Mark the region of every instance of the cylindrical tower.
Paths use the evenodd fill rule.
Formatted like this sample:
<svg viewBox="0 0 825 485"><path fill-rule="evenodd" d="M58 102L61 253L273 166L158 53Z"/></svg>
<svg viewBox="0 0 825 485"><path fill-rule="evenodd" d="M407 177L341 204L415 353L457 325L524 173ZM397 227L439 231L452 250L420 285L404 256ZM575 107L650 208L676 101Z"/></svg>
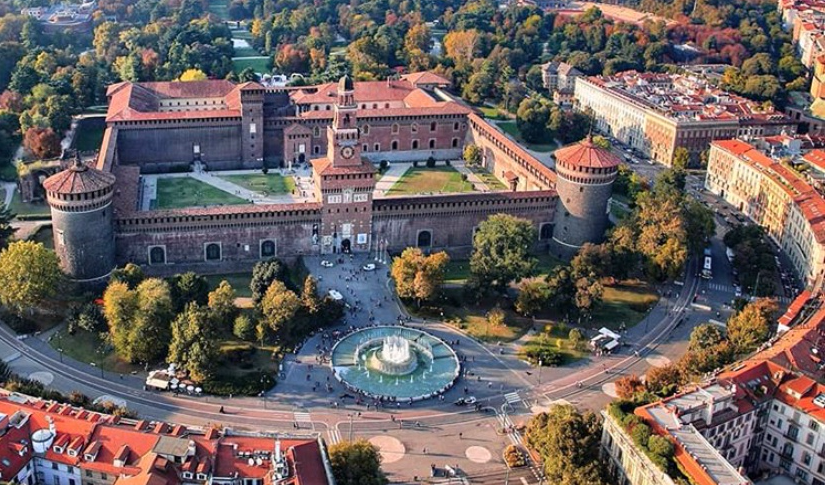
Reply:
<svg viewBox="0 0 825 485"><path fill-rule="evenodd" d="M115 250L112 199L114 191L115 175L87 166L77 158L71 167L46 179L43 183L51 209L55 251L59 257L64 272L72 279L80 283L96 283L108 277L115 266Z"/></svg>
<svg viewBox="0 0 825 485"><path fill-rule="evenodd" d="M598 243L602 241L608 222L608 205L612 192L612 185L616 177L621 159L609 150L597 146L589 135L586 139L555 151L557 180L556 184L559 200L556 211L551 250L554 255L564 259L571 259L586 242Z"/></svg>

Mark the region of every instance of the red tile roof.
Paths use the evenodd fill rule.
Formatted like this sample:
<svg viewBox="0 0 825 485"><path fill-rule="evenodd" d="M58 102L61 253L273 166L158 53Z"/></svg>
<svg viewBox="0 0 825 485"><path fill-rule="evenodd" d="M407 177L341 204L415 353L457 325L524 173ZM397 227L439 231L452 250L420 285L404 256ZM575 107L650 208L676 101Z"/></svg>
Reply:
<svg viewBox="0 0 825 485"><path fill-rule="evenodd" d="M49 192L60 194L80 194L89 193L110 187L115 183L115 177L113 174L101 171L78 162L67 169L57 173L47 178L42 185Z"/></svg>
<svg viewBox="0 0 825 485"><path fill-rule="evenodd" d="M449 80L437 74L430 71L419 72L406 74L401 76L401 79L407 81L414 86L425 85L435 85L448 87L452 84Z"/></svg>
<svg viewBox="0 0 825 485"><path fill-rule="evenodd" d="M557 161L561 163L576 166L595 168L609 168L616 167L621 163L621 159L611 151L597 146L588 135L588 138L554 151L554 155Z"/></svg>

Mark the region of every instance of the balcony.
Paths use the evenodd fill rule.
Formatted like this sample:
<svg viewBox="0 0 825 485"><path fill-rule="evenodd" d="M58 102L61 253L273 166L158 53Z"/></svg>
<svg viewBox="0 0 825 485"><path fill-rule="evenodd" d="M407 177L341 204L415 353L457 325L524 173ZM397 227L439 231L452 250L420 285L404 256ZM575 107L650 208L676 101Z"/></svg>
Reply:
<svg viewBox="0 0 825 485"><path fill-rule="evenodd" d="M798 433L785 432L783 435L787 440L794 442L798 442Z"/></svg>

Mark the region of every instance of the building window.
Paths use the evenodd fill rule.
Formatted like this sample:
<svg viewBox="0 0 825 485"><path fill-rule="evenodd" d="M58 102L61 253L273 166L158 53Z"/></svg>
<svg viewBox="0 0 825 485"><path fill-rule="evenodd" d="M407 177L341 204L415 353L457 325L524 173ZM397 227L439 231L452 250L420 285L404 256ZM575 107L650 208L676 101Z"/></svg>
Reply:
<svg viewBox="0 0 825 485"><path fill-rule="evenodd" d="M417 150L419 147L419 140L412 140L411 146L412 148L412 150Z"/></svg>
<svg viewBox="0 0 825 485"><path fill-rule="evenodd" d="M453 138L452 141L452 148L457 148L458 146L458 142L459 142L458 138Z"/></svg>
<svg viewBox="0 0 825 485"><path fill-rule="evenodd" d="M316 145L313 148L314 155L315 154L319 154L320 152L320 146Z"/></svg>
<svg viewBox="0 0 825 485"><path fill-rule="evenodd" d="M166 254L164 246L151 246L149 249L149 265L157 265L166 264Z"/></svg>
<svg viewBox="0 0 825 485"><path fill-rule="evenodd" d="M260 258L274 257L276 252L276 246L274 241L270 240L262 240L260 248Z"/></svg>
<svg viewBox="0 0 825 485"><path fill-rule="evenodd" d="M378 152L379 150L380 152L380 145L379 143L375 143L374 146L374 151Z"/></svg>
<svg viewBox="0 0 825 485"><path fill-rule="evenodd" d="M540 227L539 240L550 240L552 237L554 225L553 223L543 223Z"/></svg>
<svg viewBox="0 0 825 485"><path fill-rule="evenodd" d="M399 126L397 123L393 123L391 129L392 134L398 134L399 132Z"/></svg>
<svg viewBox="0 0 825 485"><path fill-rule="evenodd" d="M217 261L221 260L221 247L220 243L206 243L204 248L205 256L205 261Z"/></svg>
<svg viewBox="0 0 825 485"><path fill-rule="evenodd" d="M86 477L92 478L93 474L91 470L86 470L85 473Z"/></svg>
<svg viewBox="0 0 825 485"><path fill-rule="evenodd" d="M394 151L398 149L398 142L397 140L393 140L391 144L391 149Z"/></svg>
<svg viewBox="0 0 825 485"><path fill-rule="evenodd" d="M458 131L459 129L459 124L458 122L454 122L454 123L453 127L454 131Z"/></svg>
<svg viewBox="0 0 825 485"><path fill-rule="evenodd" d="M313 128L313 136L318 137L320 136L320 127L317 126Z"/></svg>
<svg viewBox="0 0 825 485"><path fill-rule="evenodd" d="M432 235L431 231L427 230L419 231L417 238L417 247L422 248L426 248L431 247L432 243Z"/></svg>
<svg viewBox="0 0 825 485"><path fill-rule="evenodd" d="M418 124L414 122L414 123L411 124L411 132L413 133L417 133L418 131Z"/></svg>
<svg viewBox="0 0 825 485"><path fill-rule="evenodd" d="M437 128L437 123L435 122L431 122L430 127L430 131L435 132Z"/></svg>
<svg viewBox="0 0 825 485"><path fill-rule="evenodd" d="M369 135L370 127L368 124L364 124L362 128L362 134L365 135Z"/></svg>
<svg viewBox="0 0 825 485"><path fill-rule="evenodd" d="M54 470L58 470L58 464L54 462L51 463L51 468Z"/></svg>
<svg viewBox="0 0 825 485"><path fill-rule="evenodd" d="M430 139L429 142L429 147L430 149L434 149L435 147L435 143L436 143L435 139Z"/></svg>

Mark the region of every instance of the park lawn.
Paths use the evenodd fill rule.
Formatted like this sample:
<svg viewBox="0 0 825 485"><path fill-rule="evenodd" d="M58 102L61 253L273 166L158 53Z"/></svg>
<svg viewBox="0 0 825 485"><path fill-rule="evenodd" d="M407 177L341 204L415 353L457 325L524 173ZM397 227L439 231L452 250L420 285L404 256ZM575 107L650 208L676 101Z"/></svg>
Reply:
<svg viewBox="0 0 825 485"><path fill-rule="evenodd" d="M48 249L54 250L53 230L51 226L41 226L36 233L33 234L29 239L29 240L41 243Z"/></svg>
<svg viewBox="0 0 825 485"><path fill-rule="evenodd" d="M80 362L91 364L106 371L125 374L135 371L142 372L143 368L138 365L134 365L120 359L114 352L113 348L101 341L98 334L78 329L74 335L69 335L64 328L54 334L49 343L56 350L62 349L65 356Z"/></svg>
<svg viewBox="0 0 825 485"><path fill-rule="evenodd" d="M499 112L497 108L484 105L476 107L481 111L485 118L490 119L496 120L503 119L502 115Z"/></svg>
<svg viewBox="0 0 825 485"><path fill-rule="evenodd" d="M200 206L231 205L248 204L249 202L210 185L189 177L166 177L157 179L157 190L156 209L168 209Z"/></svg>
<svg viewBox="0 0 825 485"><path fill-rule="evenodd" d="M386 195L404 195L424 193L457 193L472 192L474 188L472 183L462 180L460 172L449 166L431 167L414 167L406 171L404 175L392 186Z"/></svg>
<svg viewBox="0 0 825 485"><path fill-rule="evenodd" d="M237 74L239 74L248 67L252 67L256 73L270 73L269 61L269 57L256 57L249 59L233 59L233 71Z"/></svg>
<svg viewBox="0 0 825 485"><path fill-rule="evenodd" d="M262 192L271 195L292 193L296 183L292 177L284 177L276 173L265 174L259 173L257 174L229 175L222 175L218 174L219 178L256 192Z"/></svg>
<svg viewBox="0 0 825 485"><path fill-rule="evenodd" d="M631 213L624 206L614 203L610 203L610 212L617 220L621 220L628 216Z"/></svg>
<svg viewBox="0 0 825 485"><path fill-rule="evenodd" d="M234 47L234 57L260 57L261 53L257 51L257 50L250 46L251 47Z"/></svg>
<svg viewBox="0 0 825 485"><path fill-rule="evenodd" d="M271 343L265 341L263 346L258 342L240 340L233 336L221 340L218 344L219 352L223 354L234 349L240 348L251 347L255 349L254 355L250 362L245 366L237 365L223 365L218 368L217 372L220 376L229 377L239 377L253 370L259 370L276 374L278 371L278 363L281 361L272 359L272 354L279 351L279 347Z"/></svg>
<svg viewBox="0 0 825 485"><path fill-rule="evenodd" d="M659 300L659 296L653 287L641 281L623 281L613 286L605 286L602 302L594 310L590 327L595 328L607 327L616 330L624 323L627 329L637 324L647 315L649 311Z"/></svg>
<svg viewBox="0 0 825 485"><path fill-rule="evenodd" d="M450 284L456 284L463 285L470 278L470 266L468 260L450 260L445 269L445 275L444 282ZM536 268L536 277L545 279L553 268L563 263L562 261L549 254L540 254L535 256L538 261Z"/></svg>
<svg viewBox="0 0 825 485"><path fill-rule="evenodd" d="M72 142L74 148L82 152L87 152L99 150L102 143L105 129L105 125L96 126L92 123L81 120L78 125L76 131L75 136Z"/></svg>
<svg viewBox="0 0 825 485"><path fill-rule="evenodd" d="M554 143L544 144L532 143L526 142L522 137L515 121L498 122L497 125L506 133L513 137L521 144L525 146L529 149L538 152L550 152L555 150L559 147Z"/></svg>
<svg viewBox="0 0 825 485"><path fill-rule="evenodd" d="M232 37L238 39L242 39L250 41L252 40L252 35L250 31L243 29L232 29L231 31Z"/></svg>
<svg viewBox="0 0 825 485"><path fill-rule="evenodd" d="M209 283L210 291L218 287L222 280L226 280L232 287L235 291L237 297L251 298L250 284L252 275L249 273L226 273L224 274L203 275Z"/></svg>
<svg viewBox="0 0 825 485"><path fill-rule="evenodd" d="M489 188L491 190L497 191L502 190L506 190L507 186L493 174L484 169L480 167L468 167L471 171L481 179Z"/></svg>
<svg viewBox="0 0 825 485"><path fill-rule="evenodd" d="M16 181L18 177L17 170L14 164L9 161L0 161L0 180L5 181L12 182Z"/></svg>
<svg viewBox="0 0 825 485"><path fill-rule="evenodd" d="M11 212L19 216L42 216L45 218L49 218L51 214L49 206L45 201L41 202L26 203L22 202L20 192L15 190L10 207Z"/></svg>
<svg viewBox="0 0 825 485"><path fill-rule="evenodd" d="M587 355L585 348L586 342L580 341L576 346L569 338L569 328L565 326L553 325L545 325L542 329L534 334L527 343L522 346L519 350L519 354L523 360L528 360L527 353L532 349L537 349L548 348L560 354L563 360L561 365L566 365Z"/></svg>

